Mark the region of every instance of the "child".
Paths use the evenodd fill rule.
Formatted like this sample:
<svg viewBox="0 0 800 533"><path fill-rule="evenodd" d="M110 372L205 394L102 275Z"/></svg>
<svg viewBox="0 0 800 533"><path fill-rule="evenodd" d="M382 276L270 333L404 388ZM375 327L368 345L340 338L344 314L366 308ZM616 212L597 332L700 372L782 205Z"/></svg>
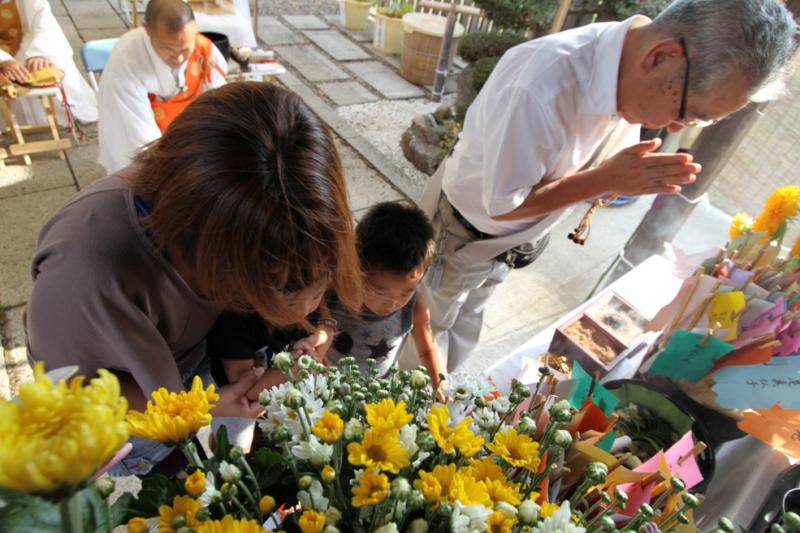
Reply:
<svg viewBox="0 0 800 533"><path fill-rule="evenodd" d="M414 341L422 363L427 368L435 391L440 381L439 374L446 371L431 330L428 309L417 288L433 258L435 242L433 229L425 214L417 208L393 202L385 202L373 206L359 223L356 230L357 246L364 276L364 307L361 315L354 315L335 298L328 298L328 308L339 329L326 356L333 362L344 356L353 356L364 372L368 358L374 360L379 376L384 376L390 367L395 364L400 346L410 332ZM319 351L325 353L324 345Z"/></svg>

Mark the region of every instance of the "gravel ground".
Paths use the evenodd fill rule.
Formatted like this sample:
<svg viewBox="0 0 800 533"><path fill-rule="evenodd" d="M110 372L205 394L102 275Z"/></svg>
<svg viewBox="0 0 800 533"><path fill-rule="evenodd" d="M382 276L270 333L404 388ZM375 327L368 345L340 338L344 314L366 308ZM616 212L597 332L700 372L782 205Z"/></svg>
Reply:
<svg viewBox="0 0 800 533"><path fill-rule="evenodd" d="M259 2L259 14L272 16L283 15L304 15L308 14L320 16L327 15L338 14L340 7L339 2L335 0L284 0L276 2Z"/></svg>
<svg viewBox="0 0 800 533"><path fill-rule="evenodd" d="M401 137L403 133L410 125L413 118L418 115L432 112L441 105L449 105L453 103L453 98L445 98L440 104L426 99L383 101L339 107L337 111L347 122L360 132L362 136L400 168L411 179L420 184L424 184L429 177L416 169L405 157L400 146Z"/></svg>

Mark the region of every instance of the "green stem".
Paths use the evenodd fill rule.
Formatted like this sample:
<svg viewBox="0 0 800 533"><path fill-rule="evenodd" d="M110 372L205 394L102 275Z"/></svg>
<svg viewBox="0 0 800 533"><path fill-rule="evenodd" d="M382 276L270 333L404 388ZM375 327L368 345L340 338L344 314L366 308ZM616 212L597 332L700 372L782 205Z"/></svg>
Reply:
<svg viewBox="0 0 800 533"><path fill-rule="evenodd" d="M179 446L182 452L183 452L189 463L191 465L201 468L203 467L203 463L200 458L194 443L190 440L188 440Z"/></svg>
<svg viewBox="0 0 800 533"><path fill-rule="evenodd" d="M248 518L252 518L252 517L245 507L239 501L235 496L231 496L231 500L234 504L239 510L242 514L243 517Z"/></svg>
<svg viewBox="0 0 800 533"><path fill-rule="evenodd" d="M240 480L237 484L242 490L246 497L250 501L254 508L259 518L262 519L261 514L258 503L260 503L255 498L252 493L243 481ZM263 520L260 521L263 523Z"/></svg>
<svg viewBox="0 0 800 533"><path fill-rule="evenodd" d="M239 458L239 463L243 469L247 474L250 478L252 482L255 489L255 494L259 502L260 502L262 495L257 479L253 471L244 456Z"/></svg>
<svg viewBox="0 0 800 533"><path fill-rule="evenodd" d="M61 522L64 533L82 533L83 529L82 511L80 497L78 494L73 494L72 496L62 499L59 504L61 516Z"/></svg>

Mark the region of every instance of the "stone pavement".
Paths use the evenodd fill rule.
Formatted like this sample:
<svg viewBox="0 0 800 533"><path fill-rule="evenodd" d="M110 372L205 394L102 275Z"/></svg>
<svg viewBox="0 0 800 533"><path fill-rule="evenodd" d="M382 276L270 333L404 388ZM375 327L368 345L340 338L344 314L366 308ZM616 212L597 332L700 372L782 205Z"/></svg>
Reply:
<svg viewBox="0 0 800 533"><path fill-rule="evenodd" d="M410 84L398 76L398 58L386 58L375 52L370 43L370 32L344 31L335 16L315 16L301 12L261 17L258 36L274 49L289 71L279 81L300 95L334 130L344 166L350 200L356 219L373 203L388 200L409 201L419 196L424 180L397 155L396 132L411 122L416 109L427 105L431 89ZM0 172L0 313L3 352L0 356L0 395L7 397L21 381L30 377L21 318L31 289L30 262L41 226L79 190L105 174L98 163L94 127L87 127L87 138L68 151L66 162L50 155L35 155L29 168L14 161ZM551 246L536 264L524 270L513 272L508 282L502 285L490 304L483 331L483 344L467 367L478 372L587 297L596 279L621 247L650 203L644 198L629 207L603 210L596 216L594 234L586 247L576 247L565 238L583 211L583 205L554 233ZM77 58L80 45L86 40L117 36L127 29L116 0L49 0ZM727 218L709 206L701 206L691 224L693 235L681 237L696 250L725 241ZM379 120L352 120L363 107L409 110L401 119L383 117L385 128ZM0 136L0 144L8 142Z"/></svg>

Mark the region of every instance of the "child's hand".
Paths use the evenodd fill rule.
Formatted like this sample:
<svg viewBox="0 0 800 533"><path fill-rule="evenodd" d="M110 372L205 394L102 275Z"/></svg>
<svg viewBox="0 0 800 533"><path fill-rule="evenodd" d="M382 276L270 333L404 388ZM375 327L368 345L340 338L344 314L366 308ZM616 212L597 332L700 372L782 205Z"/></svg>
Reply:
<svg viewBox="0 0 800 533"><path fill-rule="evenodd" d="M327 331L323 329L320 329L311 335L294 343L291 347L291 352L294 357L298 357L304 354L307 354L319 362L329 366L331 363L326 356L327 350L331 339Z"/></svg>
<svg viewBox="0 0 800 533"><path fill-rule="evenodd" d="M446 403L446 397L443 391L444 387L446 383L443 379L442 381L437 373L435 376L433 372L429 372L431 379L431 384L433 388L435 394L436 400L442 403Z"/></svg>
<svg viewBox="0 0 800 533"><path fill-rule="evenodd" d="M265 389L270 389L275 386L288 381L288 376L277 370L271 369L266 369L258 380L244 395L251 401L258 401L260 393Z"/></svg>

